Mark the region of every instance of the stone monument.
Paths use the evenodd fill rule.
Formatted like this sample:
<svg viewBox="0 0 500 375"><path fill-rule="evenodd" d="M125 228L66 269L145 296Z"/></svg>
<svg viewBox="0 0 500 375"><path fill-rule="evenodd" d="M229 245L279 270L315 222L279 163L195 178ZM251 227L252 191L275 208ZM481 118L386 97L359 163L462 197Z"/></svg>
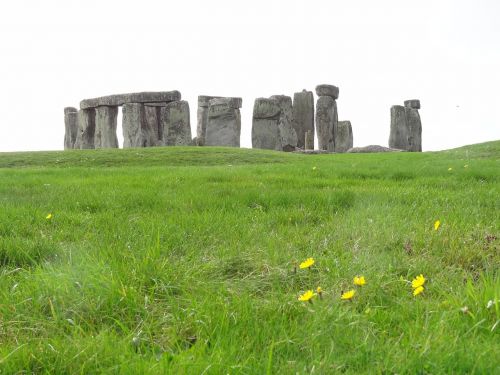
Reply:
<svg viewBox="0 0 500 375"><path fill-rule="evenodd" d="M208 121L206 126L206 130L204 144L207 146L217 146L240 147L241 119L240 109L242 105L242 98L235 98L225 97L223 98L214 98L209 101L208 114Z"/></svg>
<svg viewBox="0 0 500 375"><path fill-rule="evenodd" d="M297 136L297 147L303 149L314 149L314 101L313 92L304 90L294 94L293 103L293 127ZM306 135L309 131L308 140L312 140L312 148L311 146L311 142L306 146Z"/></svg>
<svg viewBox="0 0 500 375"><path fill-rule="evenodd" d="M338 114L336 101L339 95L339 91L338 87L331 85L318 85L316 88L316 93L319 97L317 101L316 110L316 127L318 139L319 149L331 152L335 152L335 134L337 133L338 121Z"/></svg>

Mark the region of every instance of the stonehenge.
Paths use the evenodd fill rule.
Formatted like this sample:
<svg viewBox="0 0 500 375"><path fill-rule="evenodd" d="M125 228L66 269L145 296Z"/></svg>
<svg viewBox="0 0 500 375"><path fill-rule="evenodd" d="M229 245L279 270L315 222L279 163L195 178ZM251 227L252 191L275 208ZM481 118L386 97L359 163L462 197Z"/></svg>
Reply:
<svg viewBox="0 0 500 375"><path fill-rule="evenodd" d="M177 101L166 104L166 106L161 108L160 125L162 136L162 145L169 146L175 146L190 145L192 140L191 136L190 115L189 105L187 101Z"/></svg>
<svg viewBox="0 0 500 375"><path fill-rule="evenodd" d="M118 141L116 133L117 126L117 122L118 108L116 107L104 106L96 107L95 127L94 144L95 148L118 148Z"/></svg>
<svg viewBox="0 0 500 375"><path fill-rule="evenodd" d="M117 122L120 106L122 111L123 148L163 146L209 146L240 147L242 98L198 95L196 138L192 138L189 103L181 98L181 92L174 90L158 92L144 92L114 95L82 100L79 109L72 107L64 108L65 133L64 138L64 149L85 149L118 148ZM375 146L353 148L353 134L351 121L338 121L337 100L339 96L339 87L322 83L314 89L318 97L315 107L313 91L304 90L294 93L293 99L286 95L275 95L254 99L251 134L252 147L280 151L302 151L306 154L324 153L400 151L422 152L422 126L419 111L421 102L417 99L405 100L403 105L392 106L390 110L391 116L389 147ZM318 150L314 148L316 134L318 142Z"/></svg>
<svg viewBox="0 0 500 375"><path fill-rule="evenodd" d="M64 110L65 132L64 141L64 149L73 149L76 141L78 130L78 110L73 107L65 107Z"/></svg>
<svg viewBox="0 0 500 375"><path fill-rule="evenodd" d="M293 127L297 136L297 147L303 149L314 149L314 101L313 92L304 90L300 92L295 93L293 99ZM307 138L309 142L306 142L306 134L308 134Z"/></svg>
<svg viewBox="0 0 500 375"><path fill-rule="evenodd" d="M339 93L338 87L331 85L323 85L325 84L316 86L316 93L319 97L317 101L316 110L316 126L319 148L321 150L325 150L331 152L335 152L335 136L337 132L338 122L338 116L336 99L338 99Z"/></svg>
<svg viewBox="0 0 500 375"><path fill-rule="evenodd" d="M261 149L280 150L282 149L279 128L279 120L281 112L281 107L276 99L261 98L257 98L254 103L252 125L252 147Z"/></svg>
<svg viewBox="0 0 500 375"><path fill-rule="evenodd" d="M206 127L206 132L204 142L205 146L215 146L240 147L241 119L240 109L242 105L242 98L215 98L210 100L209 99L208 115L208 119Z"/></svg>
<svg viewBox="0 0 500 375"><path fill-rule="evenodd" d="M404 106L398 105L392 106L390 110L391 116L391 120L389 142L389 147L406 151L421 152L422 150L422 127L419 113L420 105L420 101L413 99L404 102Z"/></svg>
<svg viewBox="0 0 500 375"><path fill-rule="evenodd" d="M335 152L342 153L346 152L353 147L353 138L352 127L350 121L339 121L338 126L337 133L335 137Z"/></svg>

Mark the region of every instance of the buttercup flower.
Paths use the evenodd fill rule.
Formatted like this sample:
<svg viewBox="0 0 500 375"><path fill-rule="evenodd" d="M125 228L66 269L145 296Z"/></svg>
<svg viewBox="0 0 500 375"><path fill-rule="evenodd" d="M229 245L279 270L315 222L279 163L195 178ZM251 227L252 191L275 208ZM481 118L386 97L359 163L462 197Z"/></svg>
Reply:
<svg viewBox="0 0 500 375"><path fill-rule="evenodd" d="M450 167L449 166L448 171L452 171L452 169L454 168Z"/></svg>
<svg viewBox="0 0 500 375"><path fill-rule="evenodd" d="M313 258L312 257L307 259L301 263L300 262L299 268L301 269L310 268L315 262Z"/></svg>
<svg viewBox="0 0 500 375"><path fill-rule="evenodd" d="M413 294L415 296L419 295L420 294L424 291L424 287L422 286L418 286L418 287L414 289Z"/></svg>
<svg viewBox="0 0 500 375"><path fill-rule="evenodd" d="M424 276L421 274L412 280L412 288L414 288L415 289L420 287L423 286L426 280Z"/></svg>
<svg viewBox="0 0 500 375"><path fill-rule="evenodd" d="M316 290L316 291L319 296L321 300L322 298L322 289L319 285Z"/></svg>
<svg viewBox="0 0 500 375"><path fill-rule="evenodd" d="M50 212L46 217L47 220L50 220L53 216Z"/></svg>
<svg viewBox="0 0 500 375"><path fill-rule="evenodd" d="M303 294L298 297L298 300L304 302L311 301L312 303L311 299L315 296L316 296L316 292L315 294L312 290L308 290Z"/></svg>
<svg viewBox="0 0 500 375"><path fill-rule="evenodd" d="M354 284L358 286L362 286L366 284L366 282L364 276L355 276L353 280Z"/></svg>
<svg viewBox="0 0 500 375"><path fill-rule="evenodd" d="M317 168L315 165L312 169L312 170L316 170Z"/></svg>
<svg viewBox="0 0 500 375"><path fill-rule="evenodd" d="M342 300L351 300L354 296L356 292L354 291L356 290L351 290L342 294L341 297Z"/></svg>
<svg viewBox="0 0 500 375"><path fill-rule="evenodd" d="M436 232L439 228L441 223L440 220L436 220L438 221L435 221L434 225L434 229Z"/></svg>

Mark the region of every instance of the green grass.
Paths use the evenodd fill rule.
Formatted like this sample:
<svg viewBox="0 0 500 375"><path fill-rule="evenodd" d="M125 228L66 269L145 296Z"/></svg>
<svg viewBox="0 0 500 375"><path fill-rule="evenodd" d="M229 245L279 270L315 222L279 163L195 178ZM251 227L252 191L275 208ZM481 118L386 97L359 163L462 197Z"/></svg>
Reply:
<svg viewBox="0 0 500 375"><path fill-rule="evenodd" d="M426 153L303 155L240 149L208 148L165 148L0 154L0 372L53 374L138 373L206 374L451 373L491 374L500 371L500 141L440 152ZM364 274L368 284L359 290L352 301L340 301L340 293L352 288L352 278ZM323 299L316 298L312 304L296 301L300 293L320 286L324 289ZM425 293L414 298L409 281L422 272L427 279ZM311 269L294 271L294 265L311 256L317 261ZM439 219L442 226L435 232L432 225ZM487 309L488 300L497 301Z"/></svg>

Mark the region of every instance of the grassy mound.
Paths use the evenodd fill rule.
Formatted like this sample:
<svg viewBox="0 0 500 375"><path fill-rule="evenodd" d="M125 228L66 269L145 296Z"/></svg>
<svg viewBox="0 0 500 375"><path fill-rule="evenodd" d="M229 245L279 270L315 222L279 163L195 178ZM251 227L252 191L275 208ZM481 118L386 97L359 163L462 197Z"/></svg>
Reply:
<svg viewBox="0 0 500 375"><path fill-rule="evenodd" d="M0 373L201 373L207 374L236 373L495 373L500 367L500 172L500 141L441 152L423 153L304 155L240 149L208 148L161 148L0 154ZM424 292L414 297L411 282L420 273L425 276ZM300 295L319 286L324 291L309 302L297 301ZM368 283L361 287L352 285L355 275L363 275ZM315 264L304 270L296 266L311 256ZM352 300L340 300L341 292L356 290Z"/></svg>

